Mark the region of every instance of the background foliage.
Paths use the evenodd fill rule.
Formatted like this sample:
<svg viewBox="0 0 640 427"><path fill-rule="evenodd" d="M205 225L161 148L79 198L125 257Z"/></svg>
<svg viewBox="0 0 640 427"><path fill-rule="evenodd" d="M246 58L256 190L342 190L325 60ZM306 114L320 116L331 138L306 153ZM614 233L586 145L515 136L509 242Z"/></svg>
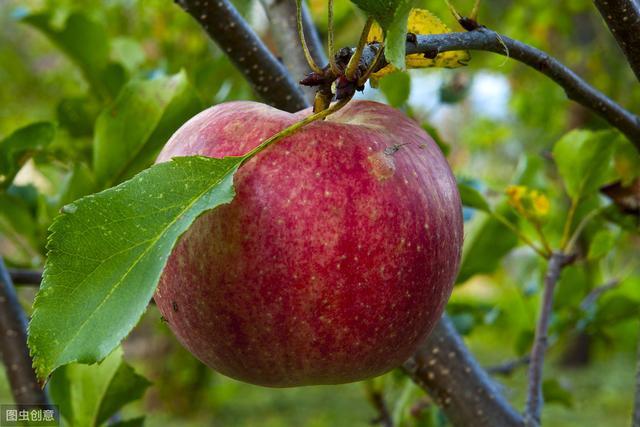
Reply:
<svg viewBox="0 0 640 427"><path fill-rule="evenodd" d="M191 115L209 105L230 100L254 98L247 84L191 18L168 0L127 1L9 0L0 3L0 174L0 253L12 267L42 267L48 227L61 207L82 196L109 188L148 166L170 134ZM379 91L367 89L364 96L386 101L416 118L437 137L460 181L484 194L495 211L517 224L524 234L536 235L531 225L504 192L514 183L541 192L551 203L543 224L546 237L558 242L571 199L580 199L576 220L607 203L596 194L597 186L613 178L633 179L637 164L633 153L613 132L566 132L575 128L603 130L606 124L567 99L561 89L534 71L495 55L474 53L469 67L456 70L417 70L384 78ZM636 259L640 241L629 230L637 227L609 208L616 221L601 219L590 223L578 245L586 260L566 269L559 284L551 334L550 362L545 372L545 426L627 425L631 410L640 282ZM127 419L146 414L146 425L305 426L367 425L376 414L366 401L363 384L283 390L264 389L229 380L208 370L182 350L152 307L124 344L125 360L153 383L142 399L123 407L119 416ZM447 310L481 363L490 366L521 357L530 349L545 264L492 216L479 209L467 209L465 256L458 284ZM550 52L631 111L640 111L640 91L628 89L637 83L589 0L559 2L495 0L482 5L480 20L489 27ZM141 396L146 385L116 353L101 365L100 382L63 415L69 419L105 420L123 405ZM398 425L442 426L441 414L407 378L392 372L373 384L383 388ZM365 18L346 1L336 2L337 46L354 45ZM585 183L590 158L576 158L575 151L586 140L603 150L589 154L594 158L612 157L613 164ZM507 397L522 408L526 377L522 368L500 379ZM236 4L271 46L268 26L259 2L239 0ZM56 373L51 385L53 397L65 392L65 381L81 381L84 367L72 365ZM109 390L116 390L122 381L134 392L118 405L102 403ZM419 3L456 28L443 3L423 0ZM312 0L310 6L319 29L326 28L325 1ZM617 285L597 299L587 299L591 290L615 279ZM0 378L0 402L11 401L5 380ZM25 309L30 310L34 291L21 289ZM610 142L610 152L594 139ZM459 3L460 9L470 8L471 2Z"/></svg>

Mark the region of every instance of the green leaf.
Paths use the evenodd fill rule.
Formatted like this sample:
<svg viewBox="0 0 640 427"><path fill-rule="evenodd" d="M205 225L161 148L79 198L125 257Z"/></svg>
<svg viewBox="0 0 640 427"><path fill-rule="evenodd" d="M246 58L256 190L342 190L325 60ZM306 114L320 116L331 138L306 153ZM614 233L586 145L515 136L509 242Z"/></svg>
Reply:
<svg viewBox="0 0 640 427"><path fill-rule="evenodd" d="M57 371L52 375L50 383L50 391L62 414L71 426L99 426L126 404L140 398L150 383L144 378L135 373L131 367L123 361L122 350L118 348L99 364L89 365L71 364Z"/></svg>
<svg viewBox="0 0 640 427"><path fill-rule="evenodd" d="M463 205L468 207L490 213L491 209L488 203L482 194L474 188L468 185L462 183L458 183L458 188Z"/></svg>
<svg viewBox="0 0 640 427"><path fill-rule="evenodd" d="M618 235L606 229L601 229L596 233L591 242L589 249L588 255L588 259L595 260L603 257L609 253L613 248L617 241Z"/></svg>
<svg viewBox="0 0 640 427"><path fill-rule="evenodd" d="M94 124L99 111L98 104L89 97L76 97L74 98L64 98L59 102L56 110L56 114L58 119L59 125L67 130L72 137L87 137L93 135Z"/></svg>
<svg viewBox="0 0 640 427"><path fill-rule="evenodd" d="M627 187L631 185L635 178L640 177L640 154L637 149L628 139L621 135L618 135L616 142L616 150L614 156L614 167L617 174L620 179L623 186Z"/></svg>
<svg viewBox="0 0 640 427"><path fill-rule="evenodd" d="M234 195L233 176L243 159L239 157L217 159L198 157L184 157L154 166L120 185L97 194L85 197L63 208L51 227L47 247L49 251L42 284L34 303L34 310L29 329L29 345L38 377L44 379L58 367L72 362L93 363L103 359L130 332L144 312L152 296L169 255L177 240L201 214L219 205L230 202Z"/></svg>
<svg viewBox="0 0 640 427"><path fill-rule="evenodd" d="M80 12L75 12L68 17L63 27L59 29L52 25L52 15L48 13L42 13L25 16L22 21L41 31L55 44L79 67L87 81L102 96L115 95L104 81L111 73L109 69L109 59L110 47L106 29L103 25Z"/></svg>
<svg viewBox="0 0 640 427"><path fill-rule="evenodd" d="M570 391L561 384L557 379L553 378L554 379L547 379L543 381L542 388L545 403L557 403L569 408L573 408L573 397Z"/></svg>
<svg viewBox="0 0 640 427"><path fill-rule="evenodd" d="M597 192L610 176L611 172L611 162L614 151L615 131L605 131L593 132L585 130L574 130L562 137L554 146L553 155L569 196L575 201Z"/></svg>
<svg viewBox="0 0 640 427"><path fill-rule="evenodd" d="M183 71L175 75L147 81L133 81L124 86L115 102L99 116L96 122L94 145L94 167L98 182L107 187L113 183L117 183L139 171L150 164L172 133L183 123L200 110L200 103L194 91L188 82L186 75Z"/></svg>
<svg viewBox="0 0 640 427"><path fill-rule="evenodd" d="M33 214L25 201L11 194L0 192L0 235L9 240L2 243L6 244L11 241L12 245L7 247L6 258L13 263L27 265L32 264L39 255L36 234L38 227Z"/></svg>
<svg viewBox="0 0 640 427"><path fill-rule="evenodd" d="M484 274L493 273L498 267L502 258L510 252L518 244L518 239L512 231L499 221L493 217L489 217L484 221L479 229L472 235L465 239L465 248L462 262L459 274L457 279L457 283L462 283L477 274ZM504 216L513 221L514 217L512 213L504 209Z"/></svg>
<svg viewBox="0 0 640 427"><path fill-rule="evenodd" d="M595 317L593 321L597 326L606 326L614 324L633 318L637 318L640 314L640 306L639 302L623 295L615 295L606 299L600 304L598 306Z"/></svg>
<svg viewBox="0 0 640 427"><path fill-rule="evenodd" d="M5 188L10 185L20 169L30 157L46 148L53 141L55 133L55 128L53 124L48 122L38 122L20 128L4 139L0 141L0 189Z"/></svg>
<svg viewBox="0 0 640 427"><path fill-rule="evenodd" d="M144 426L145 417L144 416L142 417L137 417L132 419L120 421L110 425L109 427L140 427Z"/></svg>
<svg viewBox="0 0 640 427"><path fill-rule="evenodd" d="M411 79L408 73L393 73L380 80L379 88L384 94L389 104L397 108L401 107L405 104L409 97L410 93Z"/></svg>
<svg viewBox="0 0 640 427"><path fill-rule="evenodd" d="M106 421L126 404L139 399L143 396L145 391L151 384L147 379L137 374L131 366L123 362L119 367L112 379L100 405L97 420L98 425Z"/></svg>
<svg viewBox="0 0 640 427"><path fill-rule="evenodd" d="M386 34L385 49L385 56L387 60L397 68L401 70L405 68L405 49L407 30L407 21L412 5L412 0L351 0L355 4L369 16L374 18L380 25Z"/></svg>

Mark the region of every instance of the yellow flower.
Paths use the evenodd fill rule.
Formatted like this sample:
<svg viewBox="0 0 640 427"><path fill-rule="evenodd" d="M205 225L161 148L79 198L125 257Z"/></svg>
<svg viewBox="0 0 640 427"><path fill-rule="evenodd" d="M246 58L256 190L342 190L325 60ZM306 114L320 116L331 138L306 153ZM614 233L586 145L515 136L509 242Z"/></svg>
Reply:
<svg viewBox="0 0 640 427"><path fill-rule="evenodd" d="M534 191L531 195L533 203L534 210L538 216L545 216L549 213L550 203L548 199L545 195L538 192L539 191Z"/></svg>

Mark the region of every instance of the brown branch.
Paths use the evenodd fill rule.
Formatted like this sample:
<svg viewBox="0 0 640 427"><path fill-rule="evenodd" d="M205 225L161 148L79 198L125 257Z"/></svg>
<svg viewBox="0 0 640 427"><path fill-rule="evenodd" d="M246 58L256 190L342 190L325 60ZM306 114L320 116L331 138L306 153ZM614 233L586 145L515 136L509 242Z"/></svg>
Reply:
<svg viewBox="0 0 640 427"><path fill-rule="evenodd" d="M640 6L636 0L593 0L596 6L624 54L630 66L640 81Z"/></svg>
<svg viewBox="0 0 640 427"><path fill-rule="evenodd" d="M480 366L467 349L448 318L444 316L427 339L418 350L403 366L404 371L422 388L426 391L443 410L454 426L499 427L523 426L523 419L509 404L499 392L494 382Z"/></svg>
<svg viewBox="0 0 640 427"><path fill-rule="evenodd" d="M12 281L15 285L35 285L39 286L42 279L42 270L14 269L8 269L9 274Z"/></svg>
<svg viewBox="0 0 640 427"><path fill-rule="evenodd" d="M311 71L300 46L296 20L296 0L261 0L270 22L271 31L283 61L289 72L296 80L300 80ZM323 50L323 45L315 28L305 2L303 2L302 17L306 43L316 64L322 66L328 62ZM310 102L314 99L315 91L306 88L302 89Z"/></svg>
<svg viewBox="0 0 640 427"><path fill-rule="evenodd" d="M255 92L267 103L277 108L288 111L296 111L305 108L308 104L302 92L287 71L285 66L277 60L247 23L228 0L174 0L196 20L227 55L252 86Z"/></svg>
<svg viewBox="0 0 640 427"><path fill-rule="evenodd" d="M499 364L500 365L489 366L485 368L488 373L492 375L510 376L514 371L521 367L527 366L530 362L530 355L526 355L514 360Z"/></svg>
<svg viewBox="0 0 640 427"><path fill-rule="evenodd" d="M548 337L548 329L552 312L553 298L554 291L561 274L563 267L567 265L573 258L561 252L554 252L549 259L548 266L544 281L543 299L540 308L533 347L531 353L529 368L529 382L527 400L525 410L525 425L528 427L540 426L541 409L543 404L542 385L542 378L545 352L547 347Z"/></svg>
<svg viewBox="0 0 640 427"><path fill-rule="evenodd" d="M32 362L26 342L26 319L18 300L12 281L3 261L0 256L0 351L15 402L21 409L28 409L28 405L49 403L45 392L40 388L34 371L32 367Z"/></svg>
<svg viewBox="0 0 640 427"><path fill-rule="evenodd" d="M375 387L375 386L371 380L365 383L365 387L367 395L367 398L375 409L378 415L376 419L372 420L372 424L376 424L385 427L394 427L393 420L384 397L383 391Z"/></svg>

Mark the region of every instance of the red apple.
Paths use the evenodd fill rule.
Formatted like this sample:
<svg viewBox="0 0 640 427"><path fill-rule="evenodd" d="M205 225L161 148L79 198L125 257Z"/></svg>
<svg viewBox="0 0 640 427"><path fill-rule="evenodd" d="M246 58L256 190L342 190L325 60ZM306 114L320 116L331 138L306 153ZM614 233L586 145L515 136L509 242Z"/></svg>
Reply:
<svg viewBox="0 0 640 427"><path fill-rule="evenodd" d="M200 217L180 240L168 260L155 297L159 309L182 344L207 365L225 375L254 384L277 387L345 383L379 375L403 363L440 319L458 270L463 234L461 204L454 177L439 148L420 126L399 111L377 102L353 101L338 112L269 147L244 165L235 176L236 196L232 202ZM175 156L200 155L218 157L244 154L265 139L310 113L309 109L293 115L255 102L231 102L210 108L191 119L176 132L160 154L159 163Z"/></svg>

